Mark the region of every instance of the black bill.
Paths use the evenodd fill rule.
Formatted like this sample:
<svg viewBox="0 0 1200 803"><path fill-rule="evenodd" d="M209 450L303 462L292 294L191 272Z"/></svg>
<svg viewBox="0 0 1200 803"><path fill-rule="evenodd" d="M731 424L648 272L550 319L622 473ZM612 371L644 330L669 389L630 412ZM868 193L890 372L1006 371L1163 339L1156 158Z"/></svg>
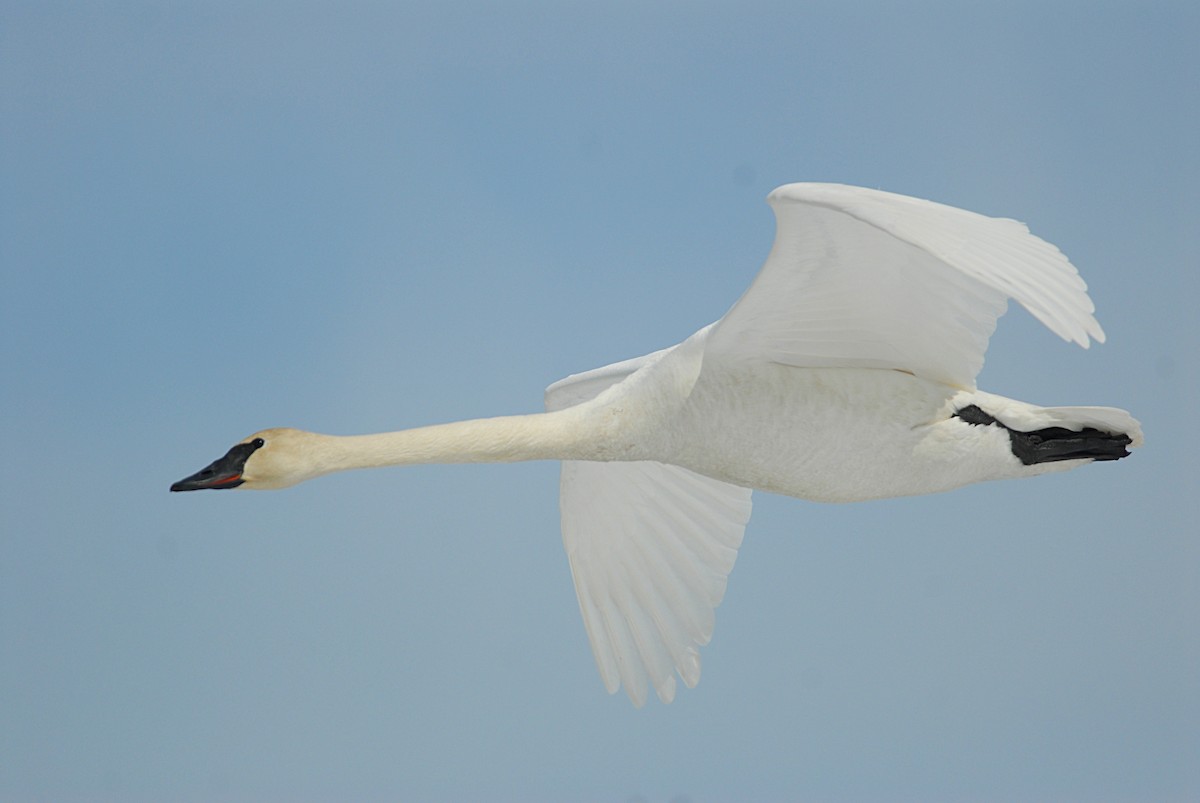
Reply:
<svg viewBox="0 0 1200 803"><path fill-rule="evenodd" d="M235 445L223 456L198 472L170 485L170 491L191 491L205 489L226 489L235 488L244 483L242 475L246 461L253 452L264 444L260 438L253 441Z"/></svg>

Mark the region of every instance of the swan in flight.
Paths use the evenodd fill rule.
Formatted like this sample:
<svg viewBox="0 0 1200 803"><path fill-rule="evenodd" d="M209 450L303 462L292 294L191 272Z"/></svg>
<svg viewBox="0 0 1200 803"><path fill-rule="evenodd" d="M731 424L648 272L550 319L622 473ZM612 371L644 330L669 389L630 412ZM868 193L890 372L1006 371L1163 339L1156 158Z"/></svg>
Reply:
<svg viewBox="0 0 1200 803"><path fill-rule="evenodd" d="M692 688L700 677L699 647L707 643L751 510L752 488L816 501L841 502L940 492L984 480L1026 477L1124 457L1143 442L1139 424L1126 411L1104 407L1041 407L976 390L975 380L997 320L1012 297L1056 334L1085 348L1104 337L1082 279L1059 249L1029 233L1024 224L891 193L835 184L800 183L781 186L767 197L778 221L774 245L753 284L722 318L671 348L567 377L545 390L545 413L479 419L371 435L334 436L284 428L252 434L206 468L172 485L171 490L280 488L346 469L412 464L561 460L561 530L584 622L600 675L610 694L622 686L639 707L652 687L663 703L673 700L677 677Z"/></svg>

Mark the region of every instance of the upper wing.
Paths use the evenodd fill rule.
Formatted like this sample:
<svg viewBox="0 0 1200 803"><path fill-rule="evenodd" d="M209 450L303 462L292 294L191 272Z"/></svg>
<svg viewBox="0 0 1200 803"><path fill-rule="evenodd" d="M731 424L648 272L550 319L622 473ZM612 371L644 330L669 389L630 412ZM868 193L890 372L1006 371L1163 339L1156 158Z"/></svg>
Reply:
<svg viewBox="0 0 1200 803"><path fill-rule="evenodd" d="M1094 307L1075 268L1057 248L1031 234L1024 224L886 192L832 184L789 184L774 190L768 198L778 220L774 246L754 283L715 327L707 346L715 352L774 361L800 367L862 367L898 369L963 388L973 388L990 337L1011 296L1054 332L1087 348L1090 336L1103 343L1104 334L1092 314Z"/></svg>
<svg viewBox="0 0 1200 803"><path fill-rule="evenodd" d="M695 686L701 672L698 650L712 635L715 608L721 601L751 510L751 491L693 473L683 468L649 461L612 463L563 461L560 500L563 541L569 559L580 609L598 668L608 692L613 693L623 684L633 703L642 706L652 685L661 700L669 703L674 697L676 671L688 687ZM567 378L547 389L547 409L559 409L588 400L659 356L662 352Z"/></svg>

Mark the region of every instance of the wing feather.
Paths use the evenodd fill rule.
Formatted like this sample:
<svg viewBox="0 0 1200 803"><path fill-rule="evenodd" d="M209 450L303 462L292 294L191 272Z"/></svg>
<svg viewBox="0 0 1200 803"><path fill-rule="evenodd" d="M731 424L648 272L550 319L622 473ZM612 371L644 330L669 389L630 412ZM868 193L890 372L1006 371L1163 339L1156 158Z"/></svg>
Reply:
<svg viewBox="0 0 1200 803"><path fill-rule="evenodd" d="M1063 254L1015 220L989 217L927 201L869 189L827 184L792 184L778 188L768 197L778 220L774 246L754 283L714 329L708 345L714 352L805 367L860 367L895 368L960 387L972 389L991 335L1010 298L1014 298L1057 335L1084 346L1104 338L1083 280Z"/></svg>
<svg viewBox="0 0 1200 803"><path fill-rule="evenodd" d="M683 468L651 462L604 463L565 461L562 468L561 501L563 537L586 629L599 671L610 693L623 684L633 703L641 707L651 684L662 701L670 703L675 691L675 672L691 688L700 678L699 648L711 639L715 609L725 593L726 579L733 566L751 508L751 491L697 475Z"/></svg>

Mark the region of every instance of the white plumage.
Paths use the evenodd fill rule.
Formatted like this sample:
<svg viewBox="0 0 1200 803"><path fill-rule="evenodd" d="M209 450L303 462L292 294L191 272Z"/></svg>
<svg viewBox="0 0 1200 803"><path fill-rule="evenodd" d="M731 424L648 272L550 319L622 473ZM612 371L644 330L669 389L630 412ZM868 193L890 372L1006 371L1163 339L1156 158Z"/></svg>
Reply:
<svg viewBox="0 0 1200 803"><path fill-rule="evenodd" d="M171 488L281 488L331 471L384 465L562 459L562 531L583 618L602 679L610 693L622 686L639 707L652 687L665 703L674 698L677 676L693 687L700 676L699 647L706 643L750 514L752 488L821 501L847 501L936 492L983 480L1028 476L1124 456L1143 441L1138 423L1122 410L1093 407L1043 408L975 390L974 383L997 319L1013 297L1055 333L1084 347L1104 337L1082 280L1063 254L1018 223L880 191L831 184L790 184L768 196L777 218L776 241L758 277L724 317L672 348L566 378L546 390L547 413L477 420L367 436L337 437L283 428L255 433L209 467Z"/></svg>

